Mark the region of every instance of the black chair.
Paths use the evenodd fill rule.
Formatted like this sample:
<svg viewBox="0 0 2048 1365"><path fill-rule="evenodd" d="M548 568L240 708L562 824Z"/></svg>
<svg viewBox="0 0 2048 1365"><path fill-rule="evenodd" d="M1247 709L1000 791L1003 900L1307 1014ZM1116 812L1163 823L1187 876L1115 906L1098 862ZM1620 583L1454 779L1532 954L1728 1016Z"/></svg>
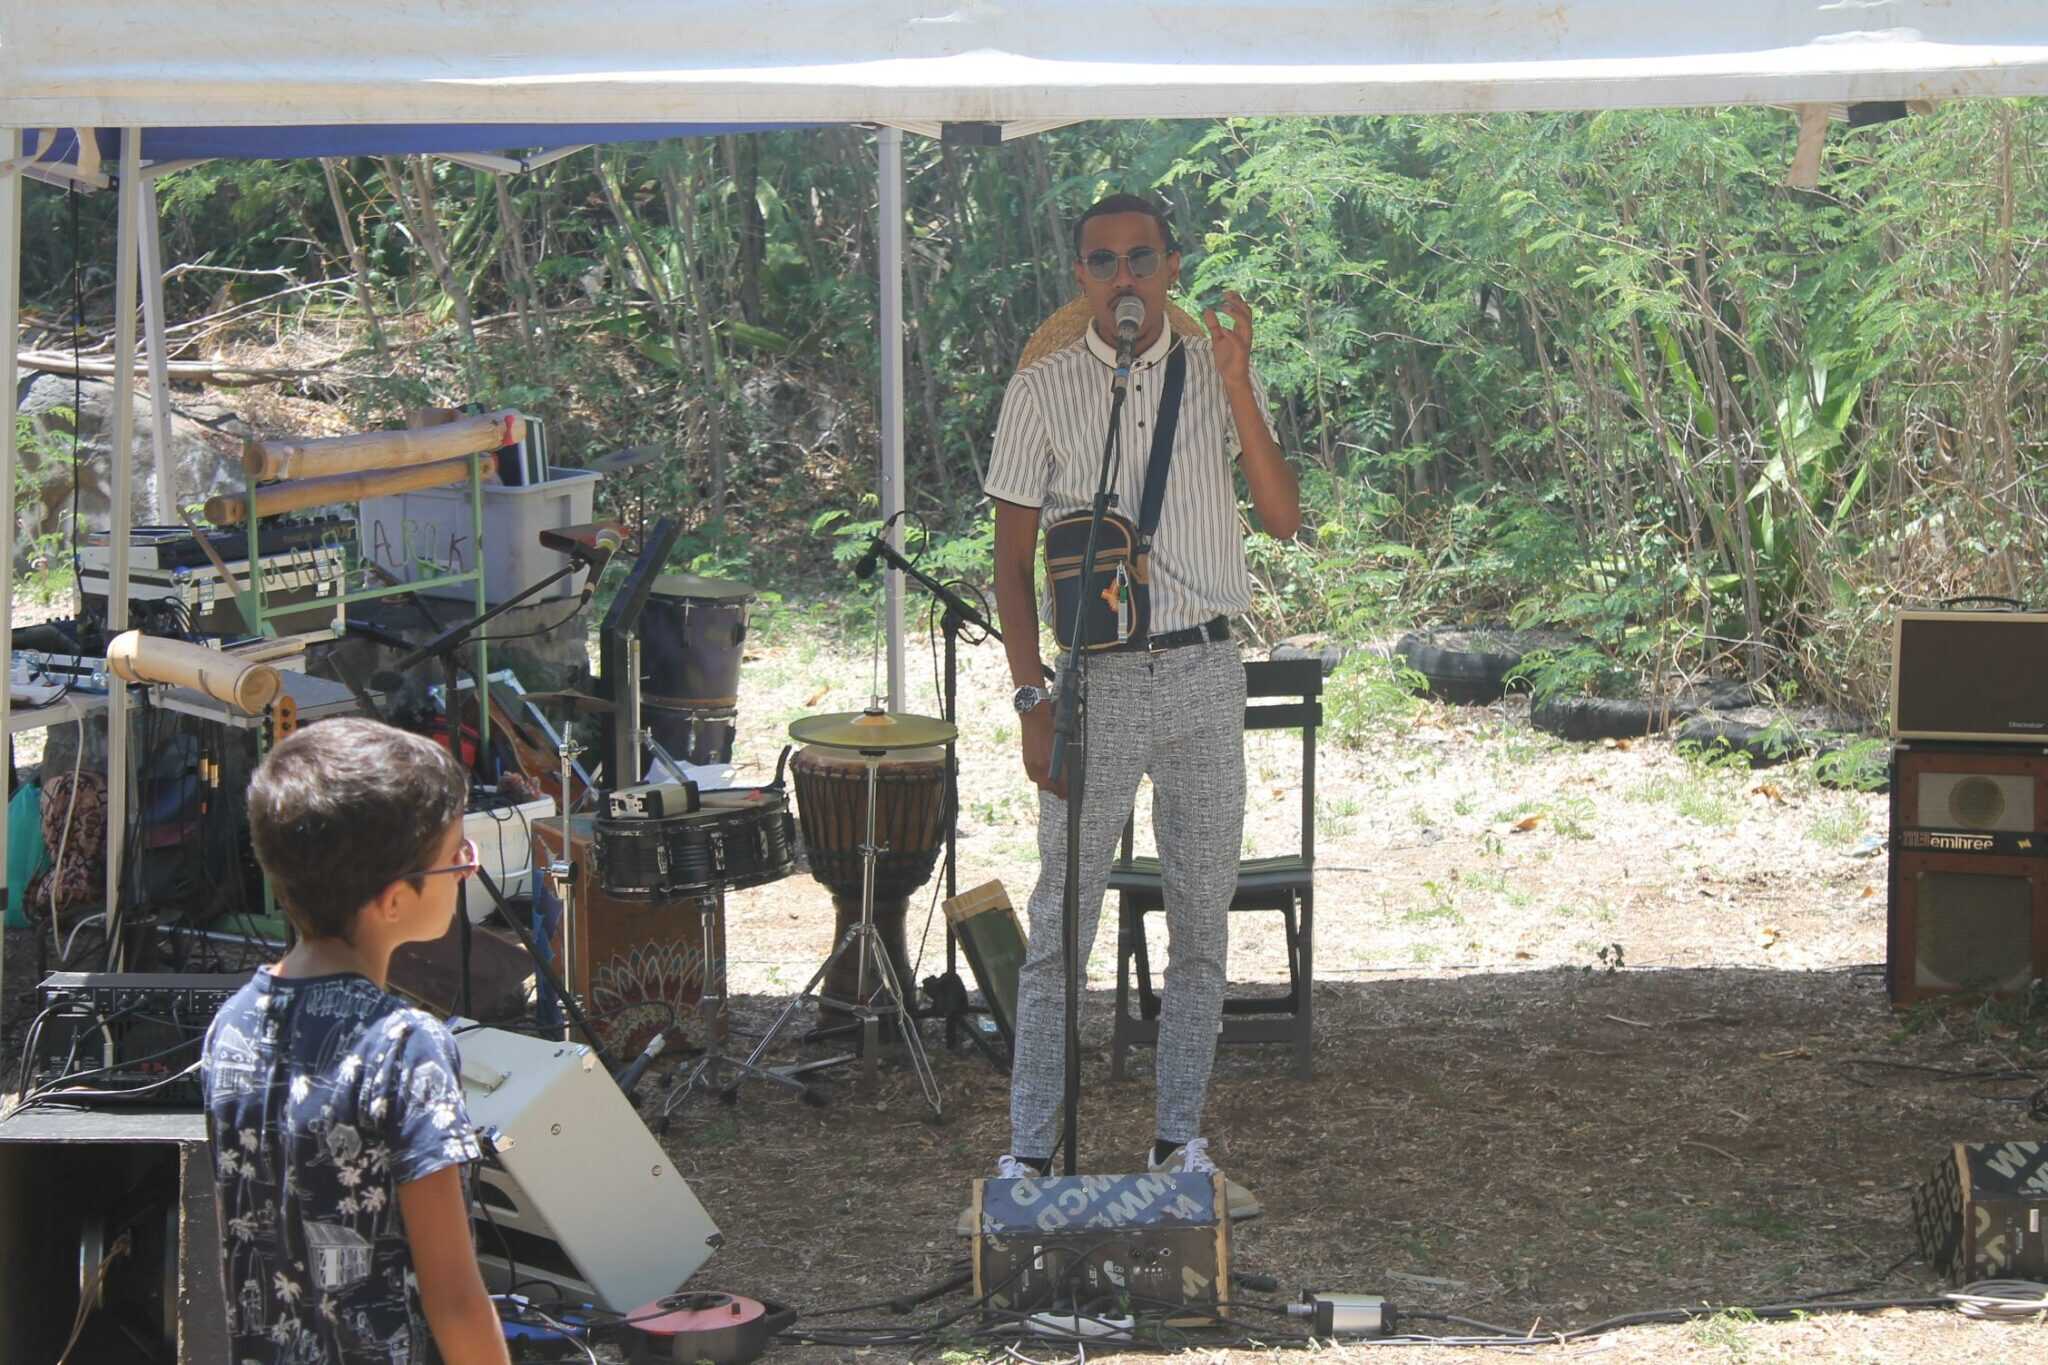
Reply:
<svg viewBox="0 0 2048 1365"><path fill-rule="evenodd" d="M1313 895L1316 741L1322 717L1320 660L1246 662L1247 698L1245 730L1299 729L1302 735L1300 840L1296 853L1241 860L1230 912L1269 911L1283 915L1289 966L1289 987L1286 995L1225 998L1221 1043L1292 1043L1295 1073L1302 1080L1312 1077L1313 1003ZM1112 1079L1121 1080L1129 1047L1157 1044L1160 997L1153 986L1144 921L1146 913L1163 909L1162 875L1157 857L1133 857L1134 824L1127 821L1118 857L1112 865L1107 887L1118 896L1118 981L1112 1041Z"/></svg>

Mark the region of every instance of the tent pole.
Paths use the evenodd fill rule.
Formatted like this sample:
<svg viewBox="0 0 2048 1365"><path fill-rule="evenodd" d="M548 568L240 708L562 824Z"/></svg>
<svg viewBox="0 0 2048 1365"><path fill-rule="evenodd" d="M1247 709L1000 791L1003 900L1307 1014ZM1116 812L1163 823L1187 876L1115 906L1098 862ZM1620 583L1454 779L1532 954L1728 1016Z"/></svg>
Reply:
<svg viewBox="0 0 2048 1365"><path fill-rule="evenodd" d="M112 494L109 536L110 557L107 629L110 637L127 628L128 614L134 424L134 378L139 255L137 240L142 197L140 129L131 127L122 129L119 178L115 308L115 385L111 450ZM109 675L107 679L108 730L106 927L115 971L123 966L118 934L128 800L129 709L126 684Z"/></svg>
<svg viewBox="0 0 2048 1365"><path fill-rule="evenodd" d="M900 550L904 536L897 515L904 507L904 177L901 129L878 128L880 284L881 460L880 503L888 541ZM900 712L904 706L904 589L902 573L892 567L886 572L884 602L888 643L888 708Z"/></svg>
<svg viewBox="0 0 2048 1365"><path fill-rule="evenodd" d="M176 478L171 459L169 427L171 396L165 335L166 328L158 203L154 176L138 176L140 221L137 226L147 354L150 380L152 441L155 476L151 518L159 526L176 523Z"/></svg>
<svg viewBox="0 0 2048 1365"><path fill-rule="evenodd" d="M22 176L12 172L0 176L0 335L5 344L0 349L0 383L11 398L17 393L18 313ZM0 515L0 657L9 662L11 677L13 586L14 517ZM0 428L0 487L16 488L16 422L10 418ZM7 819L0 815L0 913L4 911L10 892L24 889L7 887L8 842ZM11 686L0 688L0 733L8 744L8 770L12 772ZM19 129L0 130L0 157L10 161L22 155L22 135ZM4 935L0 935L0 976L4 976Z"/></svg>

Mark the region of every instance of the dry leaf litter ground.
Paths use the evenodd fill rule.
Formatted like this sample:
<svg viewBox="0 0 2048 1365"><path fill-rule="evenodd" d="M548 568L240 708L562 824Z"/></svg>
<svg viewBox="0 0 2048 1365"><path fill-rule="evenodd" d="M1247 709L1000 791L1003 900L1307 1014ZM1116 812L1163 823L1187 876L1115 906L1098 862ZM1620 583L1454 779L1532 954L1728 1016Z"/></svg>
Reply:
<svg viewBox="0 0 2048 1365"><path fill-rule="evenodd" d="M1928 1014L1904 1028L1883 994L1886 797L1825 790L1796 768L1749 774L1688 762L1662 739L1617 748L1564 745L1528 727L1524 702L1486 708L1427 707L1354 750L1322 745L1317 776L1316 1079L1292 1080L1280 1048L1227 1049L1218 1064L1207 1121L1228 1171L1257 1191L1269 1212L1234 1232L1237 1268L1276 1275L1287 1297L1304 1286L1386 1294L1401 1306L1554 1331L1641 1309L1770 1302L1872 1282L1868 1297L1922 1297L1937 1283L1913 1252L1907 1194L1955 1139L2040 1136L2011 1101L2029 1086L1946 1080L1911 1065L1969 1069L2027 1060L1967 1014ZM693 1101L667 1141L729 1239L702 1279L809 1307L866 1302L940 1279L965 1250L951 1226L969 1186L1008 1145L1007 1082L974 1052L933 1050L947 1116L928 1121L906 1074L886 1071L876 1098L841 1080L823 1111L754 1087L732 1109ZM1868 1318L1636 1328L1545 1352L1614 1360L2032 1360L2048 1357L2048 1328L1968 1324L1945 1314L1892 1312ZM1035 795L1020 769L1005 664L994 645L962 651L960 886L999 878L1021 911L1035 878ZM738 756L765 782L791 719L866 704L872 661L795 627L761 631L744 671ZM830 951L834 920L823 888L803 874L728 899L728 933L740 1028L758 1032ZM1092 955L1085 1013L1081 1170L1136 1170L1153 1136L1149 1055L1121 1085L1107 1078L1115 919L1109 913ZM1286 733L1249 735L1246 852L1284 852L1299 822L1298 741ZM1233 916L1232 981L1270 990L1287 972L1277 915ZM943 915L926 916L930 887L909 915L921 977L944 966ZM913 640L907 710L937 713L929 655ZM1430 1346L1405 1360L1489 1355ZM1147 797L1139 793L1139 845L1148 849Z"/></svg>
<svg viewBox="0 0 2048 1365"><path fill-rule="evenodd" d="M2041 1136L2013 1104L2027 1084L1953 1080L1928 1070L2029 1065L2022 1039L1965 1011L1894 1014L1881 987L1885 915L1884 796L1825 791L1796 769L1746 775L1687 762L1661 739L1620 748L1567 746L1532 730L1514 701L1490 708L1425 707L1350 750L1323 744L1317 773L1316 1079L1292 1080L1279 1048L1226 1049L1211 1091L1208 1126L1227 1170L1259 1193L1268 1214L1234 1230L1234 1265L1278 1278L1284 1299L1303 1287L1386 1294L1401 1308L1558 1331L1637 1310L1769 1302L1865 1284L1868 1297L1924 1297L1940 1286L1913 1253L1908 1194L1955 1139ZM907 1074L887 1068L874 1097L839 1078L823 1110L750 1086L734 1108L696 1099L663 1140L726 1236L696 1282L813 1309L883 1299L944 1278L966 1252L951 1226L970 1185L1007 1145L1007 1081L970 1048L949 1054L927 1029L946 1117L930 1121ZM1513 1352L1612 1361L2035 1361L2048 1357L2048 1326L1976 1324L1942 1311L1754 1323L1729 1315ZM1021 911L1036 874L1033 792L1022 773L1001 653L989 645L962 651L960 884L1001 879ZM767 781L792 719L866 704L871 658L787 614L763 622L744 666L738 753L744 781ZM803 873L729 898L727 918L737 1027L758 1033L831 950L834 919L824 888ZM1135 1170L1153 1137L1149 1056L1119 1085L1107 1078L1114 916L1105 916L1085 1002L1081 1169ZM1290 735L1248 736L1247 851L1284 851L1299 819L1298 745ZM1276 915L1233 917L1232 982L1270 990L1286 976ZM927 891L912 904L910 949L923 977L943 968L945 937ZM937 712L928 653L914 640L908 710ZM901 1359L908 1348L776 1347L773 1357ZM1502 1348L1401 1347L1401 1360L1490 1359ZM1289 1359L1293 1355L1207 1345L1190 1345L1214 1360ZM9 940L10 1000L27 984L25 940ZM1029 1350L1040 1361L1074 1356L1050 1342Z"/></svg>

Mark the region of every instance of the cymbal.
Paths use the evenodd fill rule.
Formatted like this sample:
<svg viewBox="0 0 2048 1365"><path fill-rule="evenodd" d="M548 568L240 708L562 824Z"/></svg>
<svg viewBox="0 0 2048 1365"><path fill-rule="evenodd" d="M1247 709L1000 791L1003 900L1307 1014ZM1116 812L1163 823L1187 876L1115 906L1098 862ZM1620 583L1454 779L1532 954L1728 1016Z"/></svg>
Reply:
<svg viewBox="0 0 2048 1365"><path fill-rule="evenodd" d="M944 720L909 714L869 710L857 712L824 714L797 719L789 728L791 738L801 743L867 751L882 751L943 745L957 736L957 726Z"/></svg>
<svg viewBox="0 0 2048 1365"><path fill-rule="evenodd" d="M544 707L560 705L579 710L603 714L614 712L618 709L616 703L604 698L573 690L526 693L524 700Z"/></svg>
<svg viewBox="0 0 2048 1365"><path fill-rule="evenodd" d="M595 458L586 463L585 468L604 474L616 474L632 469L656 458L661 451L656 446L636 446L623 448Z"/></svg>
<svg viewBox="0 0 2048 1365"><path fill-rule="evenodd" d="M707 600L723 602L749 600L758 594L753 586L741 582L707 577L689 573L674 573L659 576L651 587L651 594L654 598Z"/></svg>

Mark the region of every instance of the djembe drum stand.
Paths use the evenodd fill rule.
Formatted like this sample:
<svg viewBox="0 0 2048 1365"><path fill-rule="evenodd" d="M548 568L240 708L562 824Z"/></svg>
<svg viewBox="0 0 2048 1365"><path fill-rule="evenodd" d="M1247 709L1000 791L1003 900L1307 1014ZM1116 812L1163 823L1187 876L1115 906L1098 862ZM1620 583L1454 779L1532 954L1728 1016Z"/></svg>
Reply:
<svg viewBox="0 0 2048 1365"><path fill-rule="evenodd" d="M934 1117L943 1117L942 1101L910 1009L909 998L874 922L876 862L881 852L876 833L877 786L880 763L890 751L948 743L958 731L951 723L924 717L886 713L877 705L865 711L803 718L790 725L790 737L800 743L852 750L859 755L866 770L865 839L860 848L863 865L861 920L849 926L833 952L774 1021L743 1065L753 1069L805 1002L829 1004L845 1011L861 1030L862 1089L871 1093L876 1084L882 1020L890 1019ZM836 1000L817 991L820 985L846 955L854 954L856 989L853 1001ZM868 982L878 983L871 995Z"/></svg>

